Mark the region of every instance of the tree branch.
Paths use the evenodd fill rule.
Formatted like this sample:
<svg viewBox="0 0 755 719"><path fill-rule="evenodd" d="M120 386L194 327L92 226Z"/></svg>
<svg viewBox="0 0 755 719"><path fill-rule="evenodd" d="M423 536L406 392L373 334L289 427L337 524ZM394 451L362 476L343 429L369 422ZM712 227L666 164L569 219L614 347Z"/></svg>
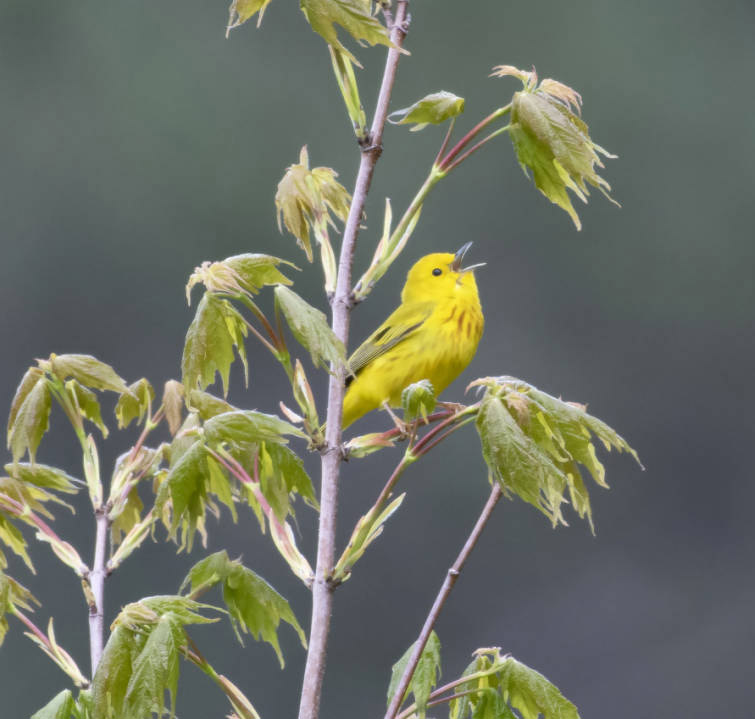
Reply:
<svg viewBox="0 0 755 719"><path fill-rule="evenodd" d="M93 600L89 608L89 635L90 641L91 675L94 676L101 657L104 645L104 590L107 536L109 528L109 521L105 507L96 510L96 533L93 566L89 575L89 579Z"/></svg>
<svg viewBox="0 0 755 719"><path fill-rule="evenodd" d="M332 593L334 588L328 581L334 566L338 477L340 473L343 401L345 388L345 367L334 366L330 379L328 396L326 442L321 461L321 488L317 559L315 575L311 624L307 658L303 680L298 719L317 719L325 667L326 652L332 606ZM347 347L352 296L351 278L354 252L360 223L375 166L382 150L382 136L405 32L408 0L398 0L394 19L391 25L391 39L395 46L389 49L367 147L363 147L351 205L344 230L339 262L336 290L332 303L332 330Z"/></svg>
<svg viewBox="0 0 755 719"><path fill-rule="evenodd" d="M455 562L448 571L444 582L438 594L425 622L405 670L398 685L385 715L385 719L395 719L412 678L422 653L440 613L469 555L474 548L496 504L502 495L502 491L499 484L495 483L487 501L474 527Z"/></svg>

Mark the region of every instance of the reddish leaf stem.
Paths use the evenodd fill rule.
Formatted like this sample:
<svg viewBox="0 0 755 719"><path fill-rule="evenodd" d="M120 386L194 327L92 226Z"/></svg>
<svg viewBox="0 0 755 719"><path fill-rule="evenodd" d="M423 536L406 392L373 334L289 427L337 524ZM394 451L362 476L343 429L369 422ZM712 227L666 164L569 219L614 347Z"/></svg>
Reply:
<svg viewBox="0 0 755 719"><path fill-rule="evenodd" d="M385 715L385 719L394 719L397 715L422 653L440 613L467 559L474 548L496 504L502 495L501 487L496 483L493 487L486 503L474 527L452 567L448 571L446 577L424 624L404 672L398 685Z"/></svg>
<svg viewBox="0 0 755 719"><path fill-rule="evenodd" d="M342 457L341 445L343 402L345 387L345 367L333 365L329 382L326 437L321 462L321 488L317 559L313 589L312 615L307 657L303 680L298 719L317 719L325 670L326 654L332 608L333 586L328 580L334 567L338 481ZM353 305L352 282L352 268L357 236L376 163L382 151L382 137L406 28L408 0L397 0L390 28L390 36L394 47L389 48L370 133L368 146L362 147L360 163L341 245L336 290L332 302L332 328L338 339L348 346L350 311Z"/></svg>
<svg viewBox="0 0 755 719"><path fill-rule="evenodd" d="M443 159L438 164L438 168L444 172L448 171L453 160L462 152L463 152L470 142L495 120L507 114L510 110L510 105L498 109L482 120L461 138Z"/></svg>

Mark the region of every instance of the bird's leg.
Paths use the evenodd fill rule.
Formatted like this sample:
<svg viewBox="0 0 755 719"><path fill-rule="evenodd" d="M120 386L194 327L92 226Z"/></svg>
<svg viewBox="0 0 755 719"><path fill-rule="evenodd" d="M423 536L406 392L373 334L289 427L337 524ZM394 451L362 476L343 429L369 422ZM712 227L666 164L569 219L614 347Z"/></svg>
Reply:
<svg viewBox="0 0 755 719"><path fill-rule="evenodd" d="M400 433L400 438L405 439L410 436L411 424L405 422L394 413L387 400L382 403L382 409L388 413L396 428Z"/></svg>

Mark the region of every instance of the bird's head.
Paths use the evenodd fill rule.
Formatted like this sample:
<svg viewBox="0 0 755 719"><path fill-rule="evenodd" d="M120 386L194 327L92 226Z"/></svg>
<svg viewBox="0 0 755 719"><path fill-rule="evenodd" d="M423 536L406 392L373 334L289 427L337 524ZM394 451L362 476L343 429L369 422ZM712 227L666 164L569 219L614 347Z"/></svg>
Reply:
<svg viewBox="0 0 755 719"><path fill-rule="evenodd" d="M468 297L471 301L479 296L473 270L486 264L482 263L463 268L462 263L465 255L473 243L469 241L455 253L435 253L424 256L413 265L408 274L401 296L403 302L434 301Z"/></svg>

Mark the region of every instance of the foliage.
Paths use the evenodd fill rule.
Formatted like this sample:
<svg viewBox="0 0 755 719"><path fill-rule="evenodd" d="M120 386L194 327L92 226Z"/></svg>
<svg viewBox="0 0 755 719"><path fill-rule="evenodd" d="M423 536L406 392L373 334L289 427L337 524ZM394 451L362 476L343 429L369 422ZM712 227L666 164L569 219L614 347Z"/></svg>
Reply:
<svg viewBox="0 0 755 719"><path fill-rule="evenodd" d="M26 369L8 412L7 443L11 458L0 481L0 645L13 618L80 691L59 691L32 719L143 719L148 716L173 717L182 662L194 664L227 696L235 719L260 719L244 692L205 660L189 633L193 625L210 624L227 615L239 642L247 634L270 645L283 667L279 633L281 622L290 626L310 653L303 693L322 684L330 599L402 504L407 492L392 495L404 472L456 431L475 422L493 490L475 531L481 528L500 495L517 496L541 511L554 527L565 522L562 505L569 504L593 526L590 499L580 465L600 487L608 487L595 444L638 456L621 436L578 404L565 402L511 376L485 377L473 382L483 397L468 405L438 403L432 383L421 378L405 387L400 398L404 417L389 429L338 441L348 338L348 311L367 296L404 250L417 226L427 197L438 183L499 135L509 134L524 173L531 172L536 187L581 226L568 191L586 202L590 185L608 196L609 185L595 170L603 167L599 156L614 157L592 141L581 115L582 96L565 84L502 64L492 74L520 78L523 88L452 143L456 123L465 109L465 99L446 91L436 92L388 115L388 102L408 20L405 1L373 3L369 0L299 0L303 16L326 43L337 85L360 148L360 169L353 196L329 166L311 167L306 145L278 183L274 201L279 230L287 229L313 264L317 245L325 295L333 307L333 321L291 287L293 262L268 254L244 253L196 266L186 285L187 302L198 284L203 290L184 342L180 380L167 380L160 397L146 377L128 383L109 364L85 354L52 354ZM448 702L451 719L576 719L577 710L548 679L496 648L480 649L462 676L440 688L440 642L432 627L446 597L442 589L421 636L393 667L388 693L388 719L426 718L429 708ZM224 512L235 522L253 515L293 573L314 593L310 644L288 601L253 570L221 549L194 563L177 595L144 597L125 605L111 626L106 645L103 624L104 579L145 544L146 538L174 540L179 550L192 551L197 534L205 546L212 519ZM395 225L391 203L386 199L383 227L368 268L352 288L350 278L355 243L386 120L415 130L448 122L446 135L423 184ZM71 654L57 643L51 618L44 632L30 617L37 599L5 571L15 554L34 572L25 531L30 528L78 578L89 617L93 677L85 677ZM395 448L402 441L405 451L374 503L360 517L335 563L335 506L339 461ZM281 416L228 402L231 367L238 357L249 385L249 337L271 354L284 372L296 410L280 401ZM355 67L361 67L343 41L344 32L359 45L381 45L390 49L374 121L368 124ZM55 406L72 426L81 454L81 479L36 460ZM296 542L296 499L320 513L317 493L303 461L304 448L322 453L322 508L315 570ZM92 566L53 527L55 509L72 509L82 487L86 488L96 531ZM110 392L118 430L137 428L138 439L119 455L108 478L102 471L97 443L110 437L99 396ZM271 0L231 0L227 32L256 16L259 24ZM308 354L313 366L330 374L328 409L323 413L297 350ZM471 536L443 586L450 588L480 532ZM221 590L224 609L197 601L216 586ZM338 262L330 238L345 224ZM219 378L223 398L207 391ZM301 717L316 719L316 702ZM288 332L300 347L289 348Z"/></svg>

